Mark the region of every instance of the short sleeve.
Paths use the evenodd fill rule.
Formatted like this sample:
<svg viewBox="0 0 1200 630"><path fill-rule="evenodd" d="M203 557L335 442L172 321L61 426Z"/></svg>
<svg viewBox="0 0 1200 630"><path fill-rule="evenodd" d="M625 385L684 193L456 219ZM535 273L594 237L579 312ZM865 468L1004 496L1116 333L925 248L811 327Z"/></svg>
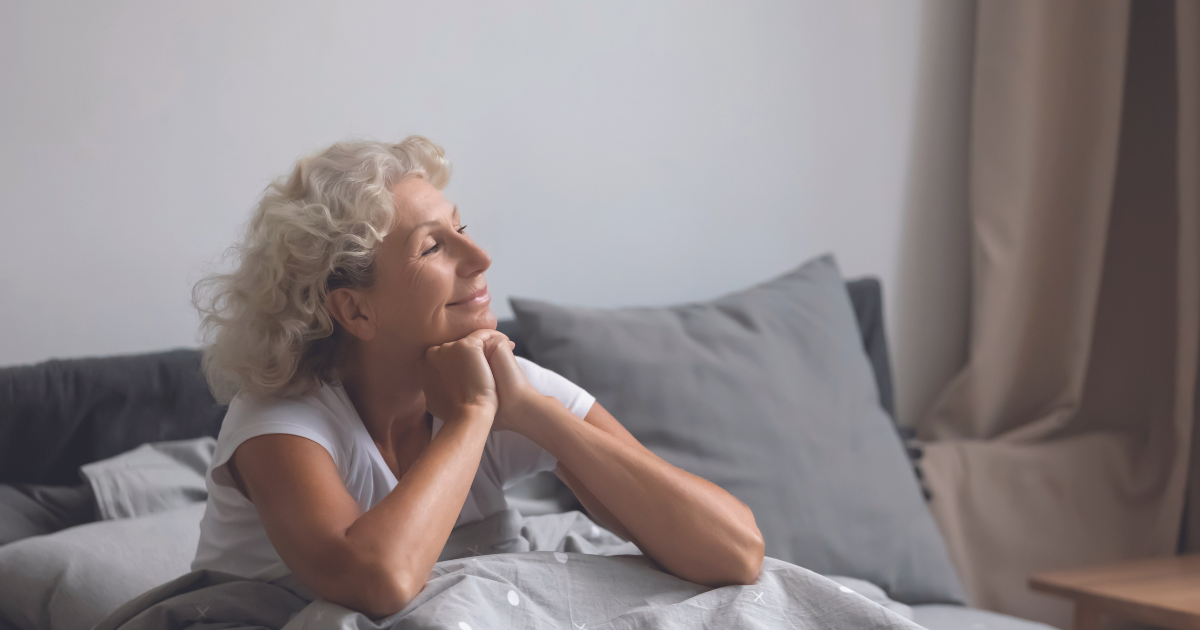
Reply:
<svg viewBox="0 0 1200 630"><path fill-rule="evenodd" d="M540 472L552 470L557 466L557 458L525 436L511 431L497 431L493 437L494 458L498 464L500 477L506 489L522 479ZM587 391L558 374L518 356L517 361L533 387L544 395L555 397L578 418L583 419L596 401Z"/></svg>
<svg viewBox="0 0 1200 630"><path fill-rule="evenodd" d="M345 458L338 447L339 440L335 432L320 412L311 405L298 401L258 401L246 399L239 396L232 401L223 423L210 468L210 472L213 482L220 485L236 487L226 465L240 444L254 437L270 434L287 434L307 438L327 450L341 474L345 464Z"/></svg>

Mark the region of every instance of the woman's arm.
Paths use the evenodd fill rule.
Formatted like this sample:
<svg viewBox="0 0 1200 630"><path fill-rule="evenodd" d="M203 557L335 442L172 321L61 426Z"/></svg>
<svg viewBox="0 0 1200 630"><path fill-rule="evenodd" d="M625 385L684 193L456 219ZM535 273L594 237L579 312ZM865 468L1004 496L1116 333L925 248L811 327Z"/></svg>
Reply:
<svg viewBox="0 0 1200 630"><path fill-rule="evenodd" d="M485 354L497 345L509 346L507 338L493 331L478 331L462 340L431 349L422 378L427 405L445 424L387 497L364 513L346 491L331 455L321 446L300 436L266 435L247 440L236 449L232 459L236 475L259 514L272 545L293 573L319 597L378 618L399 611L423 589L466 500L499 404Z"/></svg>
<svg viewBox="0 0 1200 630"><path fill-rule="evenodd" d="M667 463L640 444L597 402L582 422L553 397L543 396L528 384L510 352L497 351L490 358L501 404L500 416L507 427L522 433L559 458L558 472L588 510L613 531L630 540L665 569L683 579L711 586L755 583L760 572L764 554L764 542L749 508L720 487Z"/></svg>
<svg viewBox="0 0 1200 630"><path fill-rule="evenodd" d="M632 534L587 488L571 470L559 462L554 471L557 477L568 486L594 519L626 540L634 542L640 549L641 545ZM642 446L612 415L597 402L593 404L584 418L586 422L626 443Z"/></svg>
<svg viewBox="0 0 1200 630"><path fill-rule="evenodd" d="M464 503L490 430L491 419L483 409L446 422L441 430L396 486L380 503L364 513L346 491L331 455L320 445L300 436L272 434L246 440L232 457L249 499L254 503L273 547L295 575L319 597L377 618L399 611L424 588L426 580L446 541Z"/></svg>
<svg viewBox="0 0 1200 630"><path fill-rule="evenodd" d="M764 558L764 543L750 509L720 487L665 462L639 444L635 446L587 422L582 422L553 397L542 397L526 407L530 438L557 457L566 474L561 475L584 505L606 525L633 541L640 549L673 575L696 583L712 586L755 583ZM598 403L592 409L612 418Z"/></svg>

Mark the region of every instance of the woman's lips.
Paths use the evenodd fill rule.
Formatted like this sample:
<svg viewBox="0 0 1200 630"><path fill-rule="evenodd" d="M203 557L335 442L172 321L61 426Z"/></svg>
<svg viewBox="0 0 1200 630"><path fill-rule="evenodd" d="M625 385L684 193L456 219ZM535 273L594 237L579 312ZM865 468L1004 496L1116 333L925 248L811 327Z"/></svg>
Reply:
<svg viewBox="0 0 1200 630"><path fill-rule="evenodd" d="M470 306L484 304L490 301L490 294L485 284L485 286L463 300L447 304L447 306Z"/></svg>

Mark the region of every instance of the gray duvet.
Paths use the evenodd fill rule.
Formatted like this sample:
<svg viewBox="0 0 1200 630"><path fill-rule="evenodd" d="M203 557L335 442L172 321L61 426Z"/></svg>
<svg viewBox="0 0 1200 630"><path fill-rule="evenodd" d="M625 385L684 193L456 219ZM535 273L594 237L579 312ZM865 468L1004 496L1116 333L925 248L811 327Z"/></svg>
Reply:
<svg viewBox="0 0 1200 630"><path fill-rule="evenodd" d="M849 587L797 566L768 557L760 577L755 585L709 588L673 577L627 543L577 512L523 518L511 508L477 523L455 529L423 590L410 604L392 616L377 620L313 597L281 564L251 580L212 571L195 571L154 589L125 604L97 626L97 630L157 630L180 628L300 628L485 630L509 628L573 630L676 628L905 629L919 626Z"/></svg>

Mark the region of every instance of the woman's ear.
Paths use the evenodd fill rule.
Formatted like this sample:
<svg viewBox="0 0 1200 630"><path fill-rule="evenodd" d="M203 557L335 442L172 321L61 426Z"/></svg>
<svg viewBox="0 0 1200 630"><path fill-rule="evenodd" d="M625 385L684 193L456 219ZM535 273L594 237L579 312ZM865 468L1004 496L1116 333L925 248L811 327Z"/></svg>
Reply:
<svg viewBox="0 0 1200 630"><path fill-rule="evenodd" d="M377 325L369 302L361 292L347 288L338 288L328 294L327 299L327 307L333 317L348 333L361 340L367 341L373 338L377 331Z"/></svg>

